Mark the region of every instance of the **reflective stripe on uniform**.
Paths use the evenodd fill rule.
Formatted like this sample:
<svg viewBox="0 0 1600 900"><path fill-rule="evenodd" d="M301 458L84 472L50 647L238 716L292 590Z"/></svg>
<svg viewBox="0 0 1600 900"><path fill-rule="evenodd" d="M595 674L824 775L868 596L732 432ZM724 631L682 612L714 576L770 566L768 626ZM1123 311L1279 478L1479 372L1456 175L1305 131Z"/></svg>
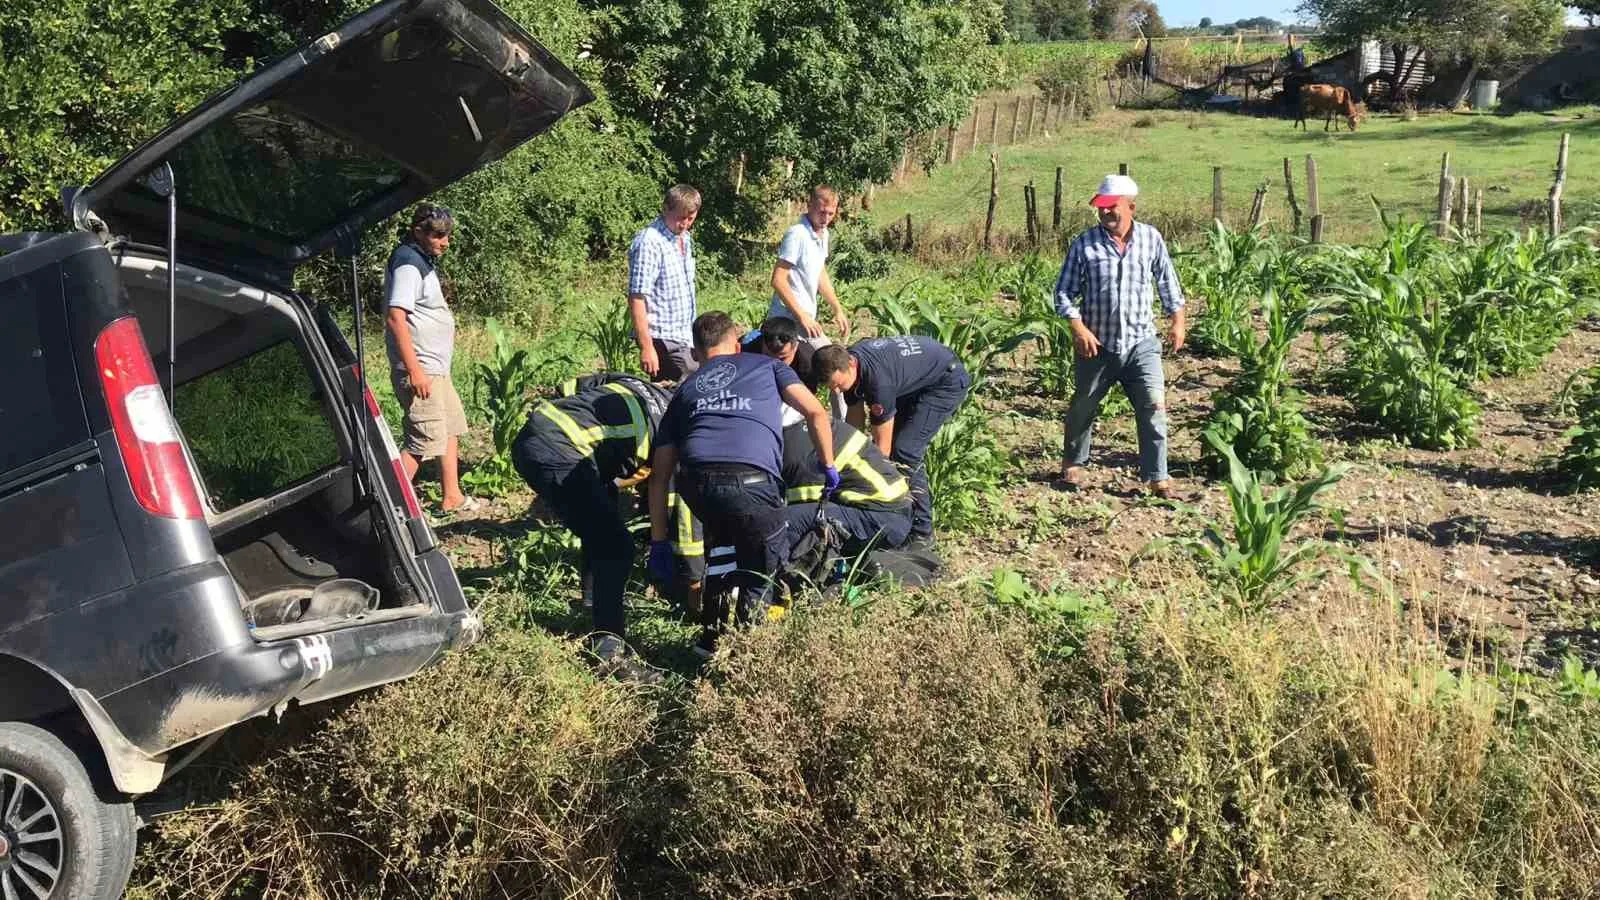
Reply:
<svg viewBox="0 0 1600 900"><path fill-rule="evenodd" d="M705 555L703 542L695 539L693 515L686 502L677 493L669 492L667 500L669 507L675 512L677 529L676 539L670 543L675 556L682 558L695 558Z"/></svg>
<svg viewBox="0 0 1600 900"><path fill-rule="evenodd" d="M536 411L556 424L582 456L592 456L597 442L613 439L634 439L636 446L636 457L642 461L648 458L650 450L650 438L648 425L636 396L623 385L612 383L603 387L623 397L630 416L630 422L625 425L598 425L587 428L582 427L572 417L550 402L544 402Z"/></svg>
<svg viewBox="0 0 1600 900"><path fill-rule="evenodd" d="M853 503L892 502L906 495L910 489L905 477L897 477L892 483L875 469L861 455L861 451L867 446L868 438L864 432L858 432L849 439L834 458L835 468L841 471L853 471L874 488L871 492L840 490L836 496L840 501ZM797 486L787 490L786 497L791 502L803 502L820 501L823 493L823 484Z"/></svg>

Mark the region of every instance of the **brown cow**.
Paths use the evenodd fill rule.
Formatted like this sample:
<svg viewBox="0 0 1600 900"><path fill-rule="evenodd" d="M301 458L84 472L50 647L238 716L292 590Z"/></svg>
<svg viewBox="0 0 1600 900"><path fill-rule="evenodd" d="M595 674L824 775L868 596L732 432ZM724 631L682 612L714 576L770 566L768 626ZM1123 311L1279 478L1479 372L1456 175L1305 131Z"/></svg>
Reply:
<svg viewBox="0 0 1600 900"><path fill-rule="evenodd" d="M1351 131L1355 131L1358 120L1358 110L1350 92L1342 86L1326 84L1309 84L1301 88L1301 104L1295 125L1304 127L1308 116L1325 115L1325 132L1331 124L1336 131L1335 116L1342 115L1348 124Z"/></svg>

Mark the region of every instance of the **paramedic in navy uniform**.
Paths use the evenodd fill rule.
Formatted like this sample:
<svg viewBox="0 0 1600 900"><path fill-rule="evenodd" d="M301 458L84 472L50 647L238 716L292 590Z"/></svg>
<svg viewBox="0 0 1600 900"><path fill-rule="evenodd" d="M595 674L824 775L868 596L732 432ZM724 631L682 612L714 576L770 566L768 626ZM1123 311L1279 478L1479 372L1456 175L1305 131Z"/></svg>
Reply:
<svg viewBox="0 0 1600 900"><path fill-rule="evenodd" d="M921 550L933 548L933 506L923 458L940 427L953 416L965 400L972 382L955 352L931 338L919 336L888 336L860 341L847 349L837 345L817 349L813 362L813 375L843 395L849 406L847 421L859 429L867 430L880 450L907 472L912 494L912 530L907 546Z"/></svg>
<svg viewBox="0 0 1600 900"><path fill-rule="evenodd" d="M829 494L838 488L840 477L834 467L832 434L827 413L788 365L765 355L740 352L739 329L724 312L708 312L693 323L694 352L701 368L679 386L657 430L649 493L651 524L650 570L670 571L671 562L666 478L677 470L676 487L704 527L706 547L734 546L739 570L731 580L741 588L739 621L763 620L771 600L773 579L787 558L788 540L783 489L780 482L782 454L782 409L786 403L805 418ZM700 650L710 651L725 617L721 591L715 599L707 586Z"/></svg>

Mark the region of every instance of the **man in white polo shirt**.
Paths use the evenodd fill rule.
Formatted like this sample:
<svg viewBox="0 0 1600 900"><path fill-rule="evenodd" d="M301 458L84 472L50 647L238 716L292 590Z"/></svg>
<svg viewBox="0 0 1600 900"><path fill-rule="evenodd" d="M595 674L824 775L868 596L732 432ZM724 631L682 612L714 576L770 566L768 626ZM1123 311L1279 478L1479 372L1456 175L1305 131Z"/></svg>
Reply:
<svg viewBox="0 0 1600 900"><path fill-rule="evenodd" d="M812 189L805 214L785 232L778 249L778 257L771 279L774 292L768 316L793 319L799 327L801 339L814 349L832 344L816 319L819 295L828 301L842 341L848 341L851 331L849 322L835 293L826 268L826 261L831 248L830 225L838 215L838 191L824 184ZM842 396L834 392L831 405L834 418L842 420L844 409Z"/></svg>
<svg viewBox="0 0 1600 900"><path fill-rule="evenodd" d="M768 315L793 319L800 327L801 334L817 347L829 343L816 317L819 296L827 300L840 331L840 340L849 340L850 325L834 291L825 266L830 247L829 227L838 212L838 194L832 187L821 185L812 190L805 215L785 232L778 249L778 257L771 280L774 292Z"/></svg>

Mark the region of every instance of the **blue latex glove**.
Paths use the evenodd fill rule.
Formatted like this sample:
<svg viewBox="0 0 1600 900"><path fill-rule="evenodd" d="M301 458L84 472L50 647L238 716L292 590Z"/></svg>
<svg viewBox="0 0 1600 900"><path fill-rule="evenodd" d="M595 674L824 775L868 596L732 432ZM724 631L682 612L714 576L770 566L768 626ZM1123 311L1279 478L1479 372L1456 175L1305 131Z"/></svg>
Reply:
<svg viewBox="0 0 1600 900"><path fill-rule="evenodd" d="M653 540L650 544L647 565L647 570L652 576L661 581L670 581L674 576L675 564L670 542L665 540Z"/></svg>
<svg viewBox="0 0 1600 900"><path fill-rule="evenodd" d="M823 466L824 483L823 498L826 499L834 495L839 489L841 482L841 478L836 468L832 466Z"/></svg>

